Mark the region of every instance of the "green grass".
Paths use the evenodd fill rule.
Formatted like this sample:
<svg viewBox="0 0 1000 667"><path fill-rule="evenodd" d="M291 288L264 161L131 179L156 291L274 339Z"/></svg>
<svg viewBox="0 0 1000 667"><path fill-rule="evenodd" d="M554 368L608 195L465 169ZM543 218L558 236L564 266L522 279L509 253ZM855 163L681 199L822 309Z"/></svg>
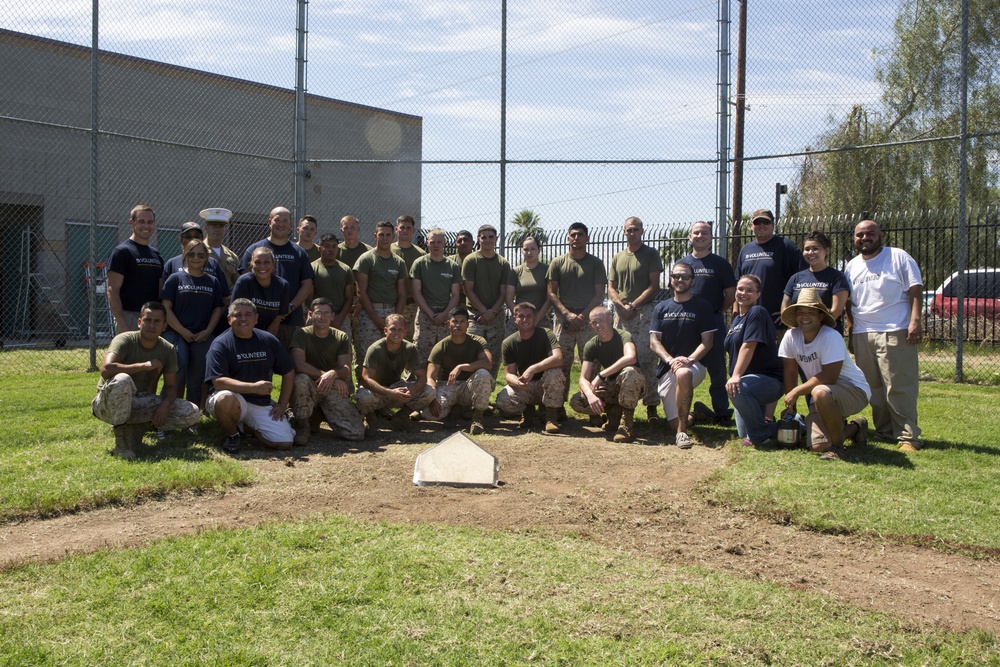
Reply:
<svg viewBox="0 0 1000 667"><path fill-rule="evenodd" d="M5 425L0 434L0 521L90 508L113 503L132 502L175 490L216 488L228 485L248 483L253 477L251 471L202 443L218 441L221 436L215 423L204 421L198 426L199 434L172 433L168 443L144 446L137 451L138 460L131 463L108 455L114 443L110 428L90 415L90 404L96 391L97 374L76 371L40 374L0 375L0 421ZM145 442L153 443L151 433Z"/></svg>
<svg viewBox="0 0 1000 667"><path fill-rule="evenodd" d="M57 564L26 566L0 574L0 665L381 665L400 664L469 665L544 664L567 665L1000 665L1000 640L985 630L956 633L912 626L902 619L774 585L733 578L693 568L674 568L566 536L514 534L467 529L374 525L339 519L322 519L166 540L146 548L74 557Z"/></svg>
<svg viewBox="0 0 1000 667"><path fill-rule="evenodd" d="M703 483L703 492L721 503L820 530L871 534L993 557L1000 556L1000 534L996 529L1000 506L996 480L1000 477L1000 445L995 434L1000 432L1000 388L964 385L927 383L921 385L919 417L927 447L909 455L898 451L895 444L870 443L865 451L850 454L848 463L823 462L804 450L761 451L731 446L732 463Z"/></svg>

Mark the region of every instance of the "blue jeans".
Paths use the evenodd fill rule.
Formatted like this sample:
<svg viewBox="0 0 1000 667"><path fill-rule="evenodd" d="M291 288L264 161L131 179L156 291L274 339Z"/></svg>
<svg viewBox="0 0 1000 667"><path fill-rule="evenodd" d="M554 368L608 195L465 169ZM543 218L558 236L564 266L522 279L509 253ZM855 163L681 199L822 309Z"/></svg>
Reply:
<svg viewBox="0 0 1000 667"><path fill-rule="evenodd" d="M163 333L163 338L174 345L177 357L178 369L177 375L178 397L184 396L188 400L197 406L201 406L202 392L202 387L206 370L206 357L214 337L211 336L203 342L197 343L189 343L178 334L170 329Z"/></svg>
<svg viewBox="0 0 1000 667"><path fill-rule="evenodd" d="M702 363L708 372L710 380L709 392L713 411L717 417L728 417L730 413L729 404L729 398L725 386L728 378L724 342L727 333L724 316L720 313L716 313L714 317L716 328L712 347L704 357Z"/></svg>
<svg viewBox="0 0 1000 667"><path fill-rule="evenodd" d="M776 437L778 424L765 422L764 408L768 404L777 401L783 394L783 384L774 378L752 374L742 376L740 380L740 391L730 399L735 409L735 417L738 434L743 438L749 438L754 445L759 444L770 438Z"/></svg>

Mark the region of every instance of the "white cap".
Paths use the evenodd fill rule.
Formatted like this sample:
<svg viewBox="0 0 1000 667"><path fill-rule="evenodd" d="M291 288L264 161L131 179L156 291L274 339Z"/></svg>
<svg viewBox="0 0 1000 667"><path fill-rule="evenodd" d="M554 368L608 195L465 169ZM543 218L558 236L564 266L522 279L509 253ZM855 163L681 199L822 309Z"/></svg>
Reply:
<svg viewBox="0 0 1000 667"><path fill-rule="evenodd" d="M216 222L217 223L228 223L233 214L230 210L222 208L210 208L200 211L200 217L202 218L208 223Z"/></svg>

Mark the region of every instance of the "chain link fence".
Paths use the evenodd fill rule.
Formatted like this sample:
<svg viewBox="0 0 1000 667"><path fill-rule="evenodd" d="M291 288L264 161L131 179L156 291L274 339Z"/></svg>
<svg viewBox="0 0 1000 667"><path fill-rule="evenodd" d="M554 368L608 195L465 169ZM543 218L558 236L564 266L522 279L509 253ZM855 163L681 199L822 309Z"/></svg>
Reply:
<svg viewBox="0 0 1000 667"><path fill-rule="evenodd" d="M1000 89L1000 5L984 0L884 0L827 4L719 1L546 3L301 2L248 9L201 0L143 7L118 3L18 2L0 4L0 145L6 158L0 169L0 339L8 368L87 367L91 333L100 359L109 330L100 315L91 323L88 296L101 303L100 264L129 233L128 211L140 201L156 209L158 228L152 242L166 259L179 253L178 228L205 208L219 206L234 211L225 244L237 252L266 234L266 213L277 204L319 217L321 233L336 231L342 215L356 215L370 243L376 221L411 214L424 230L442 226L450 235L491 223L509 238L514 213L527 209L549 237L548 253L560 251L570 222L586 221L605 260L623 243L620 224L632 214L646 221L647 238L669 254L680 251L692 220L714 220L720 253L728 254L747 240L746 212L759 207L784 209L778 230L798 241L812 227L824 228L835 240L833 263L850 257L849 230L865 211L921 263L927 292L946 290L953 273L998 266L996 223ZM956 373L956 325L966 313L937 309L927 297L927 376L950 380ZM988 382L999 376L992 313L973 311L963 323L967 345L962 379ZM962 4L974 18L963 40ZM519 250L511 246L503 252L517 264Z"/></svg>

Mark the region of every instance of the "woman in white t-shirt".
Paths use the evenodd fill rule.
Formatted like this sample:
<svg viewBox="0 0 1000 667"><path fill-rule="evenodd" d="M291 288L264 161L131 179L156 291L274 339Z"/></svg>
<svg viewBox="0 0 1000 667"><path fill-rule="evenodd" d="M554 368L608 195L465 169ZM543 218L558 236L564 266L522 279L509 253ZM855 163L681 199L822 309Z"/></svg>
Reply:
<svg viewBox="0 0 1000 667"><path fill-rule="evenodd" d="M842 336L834 329L835 321L830 311L820 299L814 288L802 289L797 302L782 310L781 319L790 328L782 340L778 354L784 361L785 415L796 413L798 397L806 396L810 411L806 420L808 441L807 446L810 451L821 453L824 460L840 460L844 454L843 443L850 438L856 446L864 445L867 437L867 419L858 416L845 426L845 417L858 413L867 405L871 394L864 376L849 355ZM799 369L807 380L799 383Z"/></svg>

